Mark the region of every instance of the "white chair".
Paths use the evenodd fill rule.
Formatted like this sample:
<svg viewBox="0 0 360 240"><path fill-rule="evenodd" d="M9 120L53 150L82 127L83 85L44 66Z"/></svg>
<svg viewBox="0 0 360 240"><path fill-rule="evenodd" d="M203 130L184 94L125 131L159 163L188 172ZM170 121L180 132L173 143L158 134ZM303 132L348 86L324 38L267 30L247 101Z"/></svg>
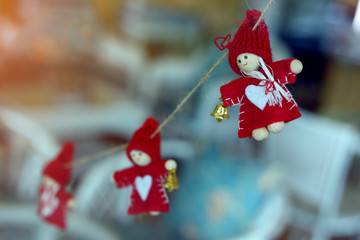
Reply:
<svg viewBox="0 0 360 240"><path fill-rule="evenodd" d="M289 209L289 205L288 200L285 194L282 190L278 189L267 196L266 200L258 211L259 213L256 217L250 228L245 232L239 236L230 239L233 240L270 240L278 238L282 233L288 220L289 215L288 213Z"/></svg>
<svg viewBox="0 0 360 240"><path fill-rule="evenodd" d="M5 108L0 108L0 119L4 127L5 127L4 132L8 133L9 158L8 170L6 173L6 177L10 179L9 184L11 184L20 199L34 199L37 194L37 189L40 179L42 166L58 152L60 147L58 140L40 125L19 112Z"/></svg>
<svg viewBox="0 0 360 240"><path fill-rule="evenodd" d="M343 123L338 122L303 111L303 117L286 125L285 129L279 135L271 135L269 139L265 141L266 149L266 157L272 161L276 161L283 167L284 175L284 182L290 196L293 201L292 206L292 214L291 223L296 227L311 233L311 239L316 240L330 239L333 236L348 236L360 234L360 209L358 206L358 211L346 215L341 213L341 204L345 197L346 179L351 163L358 151L359 143L359 137L357 131L353 126ZM300 239L293 237L290 233L290 239Z"/></svg>
<svg viewBox="0 0 360 240"><path fill-rule="evenodd" d="M27 111L29 116L30 116L56 136L62 139L70 139L75 136L89 138L98 136L106 132L110 132L121 135L125 137L131 136L134 131L142 124L145 118L149 116L149 110L146 105L139 102L135 102L131 100L100 106L71 106L48 109Z"/></svg>

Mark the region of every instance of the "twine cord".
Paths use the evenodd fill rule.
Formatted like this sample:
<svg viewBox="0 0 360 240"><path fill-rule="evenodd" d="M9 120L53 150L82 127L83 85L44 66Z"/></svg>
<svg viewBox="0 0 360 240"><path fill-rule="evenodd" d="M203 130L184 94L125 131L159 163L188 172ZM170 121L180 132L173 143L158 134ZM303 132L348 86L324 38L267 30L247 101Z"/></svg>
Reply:
<svg viewBox="0 0 360 240"><path fill-rule="evenodd" d="M262 12L258 20L254 26L252 30L253 31L255 30L260 23L264 16L266 12L267 12L274 1L275 0L270 0L268 4Z"/></svg>
<svg viewBox="0 0 360 240"><path fill-rule="evenodd" d="M173 112L165 119L157 129L150 137L151 138L152 138L158 133L162 130L162 129L174 116L182 107L190 98L202 84L206 82L208 78L211 74L221 63L226 57L228 54L228 52L227 52L218 60L208 72L209 73L206 73L198 83L186 96L177 106Z"/></svg>
<svg viewBox="0 0 360 240"><path fill-rule="evenodd" d="M73 162L69 164L65 165L65 167L73 167L92 160L96 159L101 158L107 155L124 150L128 145L128 143L124 143L115 147L109 148L103 151L90 155L80 158Z"/></svg>

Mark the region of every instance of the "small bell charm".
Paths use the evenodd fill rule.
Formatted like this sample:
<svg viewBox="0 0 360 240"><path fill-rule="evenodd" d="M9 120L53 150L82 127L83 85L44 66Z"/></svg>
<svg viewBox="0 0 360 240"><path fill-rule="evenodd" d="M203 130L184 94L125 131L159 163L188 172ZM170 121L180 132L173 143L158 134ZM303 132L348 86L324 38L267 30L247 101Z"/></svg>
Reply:
<svg viewBox="0 0 360 240"><path fill-rule="evenodd" d="M219 99L221 100L221 104L217 104L215 108L211 114L210 115L214 117L217 122L221 122L224 119L229 119L228 110L226 107L223 107L222 100L223 99Z"/></svg>
<svg viewBox="0 0 360 240"><path fill-rule="evenodd" d="M175 189L178 189L179 187L176 174L176 170L174 169L170 169L168 174L165 180L165 181L162 186L168 190L170 192L171 192Z"/></svg>

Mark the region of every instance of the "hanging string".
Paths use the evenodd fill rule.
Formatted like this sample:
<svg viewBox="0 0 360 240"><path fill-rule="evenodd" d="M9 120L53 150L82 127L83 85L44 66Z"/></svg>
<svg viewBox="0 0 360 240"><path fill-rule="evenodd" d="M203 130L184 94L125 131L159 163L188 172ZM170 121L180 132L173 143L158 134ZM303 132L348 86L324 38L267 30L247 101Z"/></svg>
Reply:
<svg viewBox="0 0 360 240"><path fill-rule="evenodd" d="M159 133L162 129L174 116L182 107L196 91L202 84L206 82L208 78L211 74L221 63L226 57L228 54L228 52L224 54L213 66L202 78L199 82L186 96L176 107L174 111L163 121L157 129L151 136L152 139L157 133Z"/></svg>
<svg viewBox="0 0 360 240"><path fill-rule="evenodd" d="M174 116L182 107L196 91L208 78L211 74L221 63L226 57L229 53L225 53L213 66L202 78L199 82L186 96L177 106L173 112L162 122L156 130L150 137L152 138L158 133L162 130L162 129ZM127 147L127 143L119 146L114 147L97 153L92 155L87 156L79 159L73 162L73 164L69 164L68 166L74 166L103 157L103 156L123 150Z"/></svg>
<svg viewBox="0 0 360 240"><path fill-rule="evenodd" d="M125 143L118 146L110 148L100 152L90 155L80 158L73 162L65 165L65 167L73 167L80 164L96 159L101 158L107 155L109 155L116 152L124 150L128 145L128 143Z"/></svg>
<svg viewBox="0 0 360 240"><path fill-rule="evenodd" d="M182 107L190 98L197 90L200 86L206 82L211 74L222 62L227 56L228 52L227 51L212 67L202 78L198 83L185 97L176 107L172 113L162 122L156 130L150 137L152 138L162 130L174 117L177 112L181 110ZM97 159L116 152L124 150L127 147L128 143L125 143L118 146L110 148L100 152L80 158L73 162L72 164L66 165L66 167L71 167L90 161ZM270 0L268 4L265 8L262 13L252 30L254 31L258 26L263 18L266 12L268 11L274 0Z"/></svg>
<svg viewBox="0 0 360 240"><path fill-rule="evenodd" d="M253 31L255 30L260 23L264 16L266 12L267 12L274 1L275 0L270 0L268 4L262 12L258 20L254 26L252 30Z"/></svg>

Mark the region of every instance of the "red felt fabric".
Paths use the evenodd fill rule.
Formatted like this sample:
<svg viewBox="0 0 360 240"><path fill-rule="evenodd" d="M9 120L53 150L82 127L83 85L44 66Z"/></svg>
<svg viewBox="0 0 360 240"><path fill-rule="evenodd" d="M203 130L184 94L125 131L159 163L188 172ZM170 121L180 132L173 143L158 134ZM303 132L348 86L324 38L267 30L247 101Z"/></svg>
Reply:
<svg viewBox="0 0 360 240"><path fill-rule="evenodd" d="M161 160L156 163L149 164L149 165L144 167L138 166L134 166L130 168L124 170L116 171L113 176L118 188L130 186L132 187L131 202L128 210L128 214L138 214L147 213L152 211L161 212L169 212L169 201L165 190L162 185L166 177L168 172L165 168L165 160ZM136 179L145 179L145 176L152 179L150 189L146 199L141 198L140 194L136 185Z"/></svg>
<svg viewBox="0 0 360 240"><path fill-rule="evenodd" d="M74 197L66 191L62 186L56 193L53 189L47 187L45 183L42 183L39 192L39 200L37 213L43 220L52 225L58 228L63 231L67 229L67 221L68 201Z"/></svg>
<svg viewBox="0 0 360 240"><path fill-rule="evenodd" d="M288 122L300 117L301 115L295 101L292 97L289 101L283 97L282 106L278 104L274 106L270 106L267 104L263 110L262 110L252 103L247 97L244 90L250 85L260 86L261 80L255 78L241 77L241 78L234 80L220 88L221 96L224 102L224 107L230 107L239 103L239 111L238 134L239 138L250 137L252 136L252 130L263 127L273 123L281 121ZM284 84L293 83L296 81L296 74L292 73L290 69L290 64L293 59L288 59L275 62L269 65L269 68L273 73L275 81L287 92L288 91ZM264 73L262 69L259 72Z"/></svg>
<svg viewBox="0 0 360 240"><path fill-rule="evenodd" d="M73 143L69 142L64 144L61 150L55 159L54 159L47 164L43 170L43 175L45 175L53 179L61 185L66 186L69 182L71 178L72 171L72 167L66 167L66 165L70 165L72 161L74 151L74 147Z"/></svg>
<svg viewBox="0 0 360 240"><path fill-rule="evenodd" d="M62 230L66 230L66 217L68 208L67 205L69 200L73 198L65 189L71 179L72 169L71 164L73 160L74 144L69 142L64 144L58 155L44 167L43 174L43 180L40 187L38 194L38 208L37 212L40 217L45 221L57 227ZM51 178L55 183L51 186L45 184L44 178Z"/></svg>
<svg viewBox="0 0 360 240"><path fill-rule="evenodd" d="M148 118L142 127L135 132L128 145L127 152L129 159L133 162L134 166L127 169L117 171L112 175L118 188L130 186L132 187L131 199L131 203L127 214L136 214L147 213L152 211L161 212L169 212L169 201L165 190L162 185L168 173L167 169L165 167L166 161L160 159L160 136L159 132L153 139L149 138L159 125L154 118ZM130 154L131 150L138 150L146 152L151 158L151 163L145 166L136 165L132 160Z"/></svg>
<svg viewBox="0 0 360 240"><path fill-rule="evenodd" d="M153 138L150 137L156 130L159 126L159 123L153 118L147 118L144 123L143 126L138 129L133 135L130 141L126 150L126 152L131 162L132 160L130 154L131 150L137 150L142 151L148 154L154 162L160 159L160 134L156 134Z"/></svg>

